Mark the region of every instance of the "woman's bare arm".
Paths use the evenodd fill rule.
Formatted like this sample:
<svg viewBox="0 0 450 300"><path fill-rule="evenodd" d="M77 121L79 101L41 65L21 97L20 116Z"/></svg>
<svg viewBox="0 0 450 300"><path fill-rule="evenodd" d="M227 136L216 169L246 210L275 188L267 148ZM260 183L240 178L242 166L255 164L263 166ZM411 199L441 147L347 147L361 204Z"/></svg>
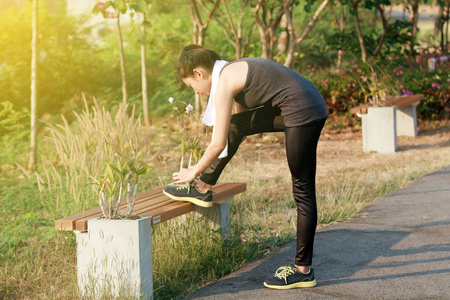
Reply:
<svg viewBox="0 0 450 300"><path fill-rule="evenodd" d="M197 164L189 169L182 169L180 172L174 173L174 180L179 183L191 181L201 174L220 154L225 148L227 144L229 124L230 124L231 110L234 96L238 94L242 90L245 85L247 76L248 66L246 62L237 62L228 66L222 71L215 96L216 120L213 139L207 148L204 154Z"/></svg>

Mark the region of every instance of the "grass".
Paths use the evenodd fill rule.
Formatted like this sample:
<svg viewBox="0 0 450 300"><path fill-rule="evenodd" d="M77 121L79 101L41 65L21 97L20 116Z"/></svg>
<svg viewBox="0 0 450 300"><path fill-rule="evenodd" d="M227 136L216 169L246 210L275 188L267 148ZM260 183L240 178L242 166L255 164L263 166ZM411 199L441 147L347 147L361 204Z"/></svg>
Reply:
<svg viewBox="0 0 450 300"><path fill-rule="evenodd" d="M222 176L221 181L247 182L248 191L237 198L232 205L232 237L225 241L220 238L220 233L210 229L206 220L193 214L155 226L153 238L155 299L175 299L188 295L203 285L231 272L243 265L258 258L272 253L285 243L294 240L296 211L291 195L291 184L284 153L283 136L278 134L268 134L261 137L249 137ZM77 205L56 208L56 193L39 192L39 185L34 177L26 177L16 168L4 167L0 176L0 299L77 299L75 238L71 232L55 232L54 220L62 216L62 211L76 213ZM319 227L351 218L374 200L406 185L423 175L450 164L449 139L450 125L443 123L431 128L421 125L420 136L413 138L399 138L399 152L392 155L383 155L375 153L362 153L361 136L350 132L335 132L328 127L322 136L318 151L317 192L319 212ZM161 166L142 183L147 187L161 185L170 181L170 174L178 168L178 150L173 148L176 139L170 134L172 128L160 121L152 133L152 151L157 152L154 163ZM56 161L49 159L58 171L64 170ZM66 190L69 183L61 181L62 190ZM74 128L74 124L60 129L69 131L69 127ZM40 176L47 173L42 168ZM18 148L27 146L18 144Z"/></svg>

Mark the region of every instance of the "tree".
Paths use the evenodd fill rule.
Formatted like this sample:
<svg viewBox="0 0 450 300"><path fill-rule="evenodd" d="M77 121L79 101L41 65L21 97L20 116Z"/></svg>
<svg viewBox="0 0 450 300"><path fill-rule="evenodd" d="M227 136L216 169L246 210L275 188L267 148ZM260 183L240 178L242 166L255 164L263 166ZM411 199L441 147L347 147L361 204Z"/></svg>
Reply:
<svg viewBox="0 0 450 300"><path fill-rule="evenodd" d="M292 15L294 1L288 0L284 0L284 9L287 21L288 30L289 34L289 48L285 63L284 65L288 67L292 66L295 49L307 36L312 29L313 29L317 22L321 13L322 13L327 6L330 0L324 0L320 6L316 10L312 18L305 29L303 31L300 37L296 38L296 35L293 23L293 13Z"/></svg>
<svg viewBox="0 0 450 300"><path fill-rule="evenodd" d="M220 0L214 0L212 8L208 8L207 4L202 0L189 0L190 10L193 27L193 33L192 31L193 39L193 43L203 46L206 33L206 31L211 21L215 11L220 3ZM203 22L201 14L198 8L197 4L201 5L207 13L207 19Z"/></svg>
<svg viewBox="0 0 450 300"><path fill-rule="evenodd" d="M439 0L439 5L443 7L445 4L446 6L446 16L441 16L442 20L441 24L442 24L440 32L441 32L441 48L443 51L446 46L444 45L448 45L449 26L450 20L450 1L448 0L446 0L444 3L444 0ZM445 36L444 33L444 23L446 27L445 32Z"/></svg>
<svg viewBox="0 0 450 300"><path fill-rule="evenodd" d="M367 59L367 51L365 47L363 35L362 36L360 21L358 9L361 1L359 0L353 0L352 6L352 10L354 15L357 34L361 50L362 60L363 63L366 63Z"/></svg>
<svg viewBox="0 0 450 300"><path fill-rule="evenodd" d="M101 13L105 19L116 19L116 27L118 36L118 40L120 60L121 71L122 83L122 99L123 105L126 105L128 101L126 74L125 58L124 53L123 42L120 21L120 14L126 13L128 8L126 2L123 0L115 0L113 1L109 1L106 3L98 2L94 8L94 13ZM114 8L114 12L107 11L108 7Z"/></svg>
<svg viewBox="0 0 450 300"><path fill-rule="evenodd" d="M447 46L448 44L448 36L450 17L450 1L448 0L436 0L436 1L439 6L439 11L436 17L435 23L434 34L436 35L440 34L440 46L443 51ZM445 25L446 29L443 29ZM446 14L443 13L446 11Z"/></svg>
<svg viewBox="0 0 450 300"><path fill-rule="evenodd" d="M409 16L409 20L411 24L412 29L411 32L411 41L410 46L411 52L414 48L415 38L417 34L418 30L417 24L418 20L418 18L419 0L407 0L407 4L411 7L408 8L410 12Z"/></svg>
<svg viewBox="0 0 450 300"><path fill-rule="evenodd" d="M130 9L140 14L142 18L142 22L140 25L140 45L141 67L142 95L142 99L144 119L145 125L149 128L151 124L151 121L149 112L148 93L147 79L146 58L146 27L151 24L146 20L147 11L148 11L149 0L128 0L128 4Z"/></svg>
<svg viewBox="0 0 450 300"><path fill-rule="evenodd" d="M32 0L32 36L31 47L32 51L31 60L31 108L30 115L31 113L30 124L30 154L28 166L28 169L30 172L36 163L37 155L37 129L36 125L37 117L37 76L38 71L37 64L38 40L38 0Z"/></svg>
<svg viewBox="0 0 450 300"><path fill-rule="evenodd" d="M373 53L374 57L378 55L384 42L385 37L388 32L390 26L389 25L387 16L385 14L385 6L389 5L392 11L392 6L390 6L390 3L391 4L389 0L382 0L375 3L375 6L380 15L380 18L382 23L383 31L381 36L378 42L378 44L376 48Z"/></svg>
<svg viewBox="0 0 450 300"><path fill-rule="evenodd" d="M261 57L266 58L273 58L273 54L274 46L277 40L276 33L280 23L282 17L285 12L284 5L283 1L277 0L257 0L253 16L255 20L258 30L262 47L261 51ZM294 2L293 0L289 0L288 2Z"/></svg>
<svg viewBox="0 0 450 300"><path fill-rule="evenodd" d="M206 3L202 0L189 0L191 20L192 20L193 28L192 35L193 39L193 43L203 46L207 29L218 6L221 0L214 0L212 8L209 8ZM206 102L206 99L201 99L200 95L195 94L195 109L198 114L201 114L202 110L203 103ZM202 20L202 16L198 8L198 4L203 7L206 12L207 12L207 16L205 21Z"/></svg>
<svg viewBox="0 0 450 300"><path fill-rule="evenodd" d="M344 5L340 0L339 2L340 10L339 14L339 18L338 19L334 13L333 12L333 17L339 32L339 34L341 37L336 45L338 50L338 59L337 64L338 68L341 65L342 59L344 53L344 49L342 49L342 35L344 32L346 21L344 14ZM333 6L331 6L331 10L333 11Z"/></svg>
<svg viewBox="0 0 450 300"><path fill-rule="evenodd" d="M221 11L220 6L217 10L220 18L216 15L214 15L215 20L217 21L222 28L227 38L235 50L235 56L237 60L245 56L245 51L248 46L252 32L253 27L255 23L254 20L249 27L247 35L245 39L243 37L243 28L244 16L246 12L246 8L249 4L249 0L239 0L240 8L238 13L237 22L235 26L235 19L230 12L229 7L226 0L221 0L222 6L225 12Z"/></svg>
<svg viewBox="0 0 450 300"><path fill-rule="evenodd" d="M146 67L146 49L145 45L146 41L146 12L142 12L143 21L141 25L141 65L142 95L143 109L145 125L150 128L151 122L149 111L148 96L148 90L146 74L147 74Z"/></svg>
<svg viewBox="0 0 450 300"><path fill-rule="evenodd" d="M122 81L122 89L123 101L123 105L127 105L128 99L127 85L126 76L126 72L125 59L123 43L121 28L120 23L120 12L118 9L116 12L116 22L118 37L119 50L120 58L121 73Z"/></svg>

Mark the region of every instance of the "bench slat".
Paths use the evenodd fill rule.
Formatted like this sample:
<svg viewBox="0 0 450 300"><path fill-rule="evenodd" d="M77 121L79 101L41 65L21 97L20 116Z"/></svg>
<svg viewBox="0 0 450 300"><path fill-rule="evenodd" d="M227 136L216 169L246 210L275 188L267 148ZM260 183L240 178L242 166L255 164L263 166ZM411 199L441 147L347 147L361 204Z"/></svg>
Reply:
<svg viewBox="0 0 450 300"><path fill-rule="evenodd" d="M143 210L138 213L139 215L143 216L152 217L152 224L163 222L168 220L198 209L198 206L192 204L188 202L174 201L166 206L154 207L150 208L147 210ZM213 196L213 203L216 203L234 196L238 194L246 191L246 185L241 183L230 183L228 184L223 184L215 186L212 190L216 193ZM158 219L155 222L155 217Z"/></svg>
<svg viewBox="0 0 450 300"><path fill-rule="evenodd" d="M55 222L55 226L56 230L66 231L71 230L76 230L76 221L85 218L92 218L101 216L102 212L100 207L96 207L89 210L67 217L60 219ZM137 195L136 204L140 202L145 201L161 193L164 187L160 187L150 191L144 192ZM120 206L121 208L126 205L126 199L122 199Z"/></svg>
<svg viewBox="0 0 450 300"><path fill-rule="evenodd" d="M136 198L136 202L134 208L135 215L151 217L154 224L168 220L194 210L199 207L188 202L175 201L166 196L161 192L165 187L160 187L150 191L139 193ZM97 207L87 211L70 216L56 221L55 224L56 230L66 231L73 230L86 231L88 220L94 218L102 216L101 208ZM213 202L218 202L246 191L246 183L223 183L213 186L214 193L213 198ZM120 205L120 209L126 209L126 199L122 199ZM156 221L152 218L157 217Z"/></svg>
<svg viewBox="0 0 450 300"><path fill-rule="evenodd" d="M198 207L188 202L175 201L167 205L160 207L156 209L141 213L143 217L144 216L152 218L152 225L166 221L193 211Z"/></svg>
<svg viewBox="0 0 450 300"><path fill-rule="evenodd" d="M400 109L406 107L410 105L415 105L419 104L422 99L424 98L424 94L418 94L416 95L391 97L387 99L387 101L388 105L395 106L399 106Z"/></svg>
<svg viewBox="0 0 450 300"><path fill-rule="evenodd" d="M410 105L417 105L419 104L422 99L423 101L424 95L422 94L416 94L418 95L400 96L396 96L387 98L387 104L390 106L397 106L401 109L406 107ZM367 113L367 108L373 106L372 104L368 103L351 108L349 113L355 114L360 113L358 114L363 114Z"/></svg>
<svg viewBox="0 0 450 300"><path fill-rule="evenodd" d="M140 211L144 210L148 210L145 208L152 207L158 207L163 206L175 201L175 200L171 199L163 194L161 193L157 198L153 198L149 199L144 203L141 202L139 206L136 204L134 208L134 214L139 216L141 215ZM75 230L83 231L87 230L87 226L88 220L94 218L103 216L102 215L101 210L100 213L86 217L80 219L75 221Z"/></svg>
<svg viewBox="0 0 450 300"><path fill-rule="evenodd" d="M58 220L55 223L56 230L63 230L61 231L70 230L83 230L81 229L77 229L77 224L78 220L83 219L89 219L102 216L102 212L100 207L96 207L91 209L84 212L80 213ZM162 191L163 187L162 187L146 192L141 193L137 195L136 203L142 202L152 198L158 195ZM126 199L122 199L118 209L123 209L126 205Z"/></svg>

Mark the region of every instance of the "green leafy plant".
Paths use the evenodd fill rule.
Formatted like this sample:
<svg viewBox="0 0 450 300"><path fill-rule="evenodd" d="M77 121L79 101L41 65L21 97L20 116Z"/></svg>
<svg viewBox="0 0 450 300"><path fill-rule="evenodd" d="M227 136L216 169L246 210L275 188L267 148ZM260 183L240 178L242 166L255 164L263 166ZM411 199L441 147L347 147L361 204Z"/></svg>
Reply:
<svg viewBox="0 0 450 300"><path fill-rule="evenodd" d="M138 187L139 176L146 174L152 171L152 168L147 167L147 163L142 160L142 152L140 151L131 156L126 156L119 151L115 151L114 154L115 158L106 163L104 171L101 178L99 179L92 177L93 183L98 186L98 199L104 218L115 219L122 217L125 218L132 218ZM125 186L127 191L126 199L127 203L125 212L121 214L120 209L120 205ZM111 141L110 145L116 150L117 149ZM134 186L133 193L131 197L131 187Z"/></svg>

